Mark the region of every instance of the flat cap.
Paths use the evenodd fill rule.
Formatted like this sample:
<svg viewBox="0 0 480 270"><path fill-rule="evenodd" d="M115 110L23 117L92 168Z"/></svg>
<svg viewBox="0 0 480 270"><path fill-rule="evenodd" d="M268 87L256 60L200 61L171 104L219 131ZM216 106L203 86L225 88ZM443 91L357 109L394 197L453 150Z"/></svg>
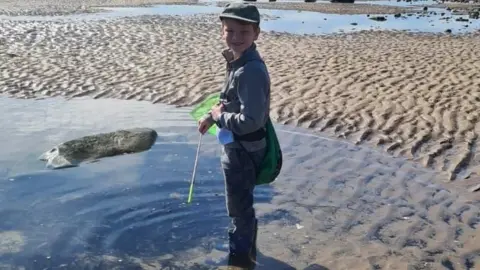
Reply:
<svg viewBox="0 0 480 270"><path fill-rule="evenodd" d="M225 8L219 16L221 18L227 18L239 20L247 22L256 23L260 23L260 15L259 11L256 6L242 3L228 3Z"/></svg>

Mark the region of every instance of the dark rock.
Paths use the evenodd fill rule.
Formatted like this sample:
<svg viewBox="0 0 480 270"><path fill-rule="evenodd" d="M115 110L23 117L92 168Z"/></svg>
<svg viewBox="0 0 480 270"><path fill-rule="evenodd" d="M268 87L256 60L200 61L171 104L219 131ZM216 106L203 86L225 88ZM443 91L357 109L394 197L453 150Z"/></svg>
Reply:
<svg viewBox="0 0 480 270"><path fill-rule="evenodd" d="M425 12L428 11L428 7L426 6L424 7L423 8L424 13Z"/></svg>
<svg viewBox="0 0 480 270"><path fill-rule="evenodd" d="M331 3L354 3L355 0L330 0Z"/></svg>
<svg viewBox="0 0 480 270"><path fill-rule="evenodd" d="M441 16L445 16L446 13L442 12L441 15Z"/></svg>
<svg viewBox="0 0 480 270"><path fill-rule="evenodd" d="M317 1L315 0L304 0L304 2L309 3L313 3Z"/></svg>
<svg viewBox="0 0 480 270"><path fill-rule="evenodd" d="M97 134L83 137L65 142L42 154L39 159L47 162L47 167L57 169L77 166L84 161L93 161L100 158L114 156L124 154L141 152L150 149L156 140L158 133L154 130L146 128L137 128L135 129L119 130L114 132Z"/></svg>
<svg viewBox="0 0 480 270"><path fill-rule="evenodd" d="M469 20L470 19L466 19L462 17L455 19L455 21L462 22L468 22Z"/></svg>
<svg viewBox="0 0 480 270"><path fill-rule="evenodd" d="M374 16L369 18L372 20L379 21L385 21L387 20L385 16Z"/></svg>
<svg viewBox="0 0 480 270"><path fill-rule="evenodd" d="M447 29L446 31L445 29L445 32L450 34L451 32L452 34L452 30L451 29Z"/></svg>
<svg viewBox="0 0 480 270"><path fill-rule="evenodd" d="M269 2L276 2L276 0L269 0Z"/></svg>
<svg viewBox="0 0 480 270"><path fill-rule="evenodd" d="M357 23L353 22L355 23L352 23L350 24L355 26L359 24Z"/></svg>
<svg viewBox="0 0 480 270"><path fill-rule="evenodd" d="M401 17L401 13L398 13L393 16L396 18L397 18Z"/></svg>

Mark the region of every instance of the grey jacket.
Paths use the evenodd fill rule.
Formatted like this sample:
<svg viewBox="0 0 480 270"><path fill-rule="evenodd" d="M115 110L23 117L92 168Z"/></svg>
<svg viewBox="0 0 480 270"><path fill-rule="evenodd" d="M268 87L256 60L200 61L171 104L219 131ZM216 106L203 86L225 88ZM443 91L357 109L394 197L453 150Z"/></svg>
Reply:
<svg viewBox="0 0 480 270"><path fill-rule="evenodd" d="M254 42L251 47L245 51L241 57L232 61L233 58L230 51L224 50L223 54L227 62L227 69L225 81L221 94L221 103L223 103L225 109L216 123L220 127L226 128L230 130L235 134L241 136L257 131L264 128L269 115L270 101L270 77L265 63L256 49L256 45ZM226 147L239 147L238 143L241 142L247 151L255 151L264 148L266 144L265 138L257 140L239 140L233 143L226 145Z"/></svg>

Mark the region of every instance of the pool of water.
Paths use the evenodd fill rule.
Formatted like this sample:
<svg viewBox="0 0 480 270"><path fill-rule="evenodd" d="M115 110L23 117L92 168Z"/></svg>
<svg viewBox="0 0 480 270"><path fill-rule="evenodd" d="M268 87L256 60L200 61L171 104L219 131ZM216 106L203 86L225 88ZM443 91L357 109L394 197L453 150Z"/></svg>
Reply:
<svg viewBox="0 0 480 270"><path fill-rule="evenodd" d="M303 34L330 34L342 32L353 32L361 30L386 30L401 31L438 33L443 32L447 29L451 29L455 33L473 31L480 28L480 20L472 20L468 22L463 22L455 21L455 19L462 16L454 15L440 9L430 9L436 12L436 15L427 13L425 14L410 13L410 15L404 14L398 18L393 15L374 15L370 16L364 15L346 15L326 14L311 12L299 12L286 14L281 11L272 10L263 12L267 14L280 17L279 19L265 22L263 25L263 30ZM375 16L382 16L386 18L386 21L375 21L370 18ZM448 21L442 18L451 17ZM444 12L444 17L440 14Z"/></svg>
<svg viewBox="0 0 480 270"><path fill-rule="evenodd" d="M437 8L431 9L425 14L419 14L412 12L409 17L406 13L401 17L397 18L392 15L382 15L388 19L385 21L376 21L369 18L367 14L353 15L323 14L325 13L301 11L261 9L261 14L276 18L272 19L264 20L262 24L262 29L266 31L283 32L294 34L329 34L343 32L352 32L362 30L385 30L438 33L450 29L454 33L464 33L476 30L480 28L480 20L471 20L468 22L455 21L462 15L452 15L449 11L442 9ZM48 17L33 16L29 17L25 16L12 17L6 16L0 16L0 19L19 20L99 20L148 15L163 15L186 16L201 14L218 14L223 9L212 5L201 6L191 5L157 5L150 7L126 8L107 8L108 12L103 12L91 14L79 14L62 16ZM445 17L452 18L446 21ZM436 12L436 14L431 14L431 12Z"/></svg>
<svg viewBox="0 0 480 270"><path fill-rule="evenodd" d="M103 256L110 256L123 265L133 258L157 257L158 263L165 265L182 262L174 256L184 253L203 254L205 250L222 249L229 221L225 210L223 178L219 168L219 148L212 137L204 137L196 178L196 183L192 204L186 204L198 138L194 122L185 110L144 102L109 100L94 100L82 99L67 101L61 99L21 100L0 97L0 121L3 131L0 135L0 224L0 267L7 265L25 266L29 269L57 269L63 265L82 268ZM160 135L151 150L142 153L106 158L94 163L83 163L79 167L60 170L45 169L45 163L37 159L40 154L59 143L82 136L138 126L154 128ZM274 193L271 188L260 187L257 191L257 203L269 202Z"/></svg>

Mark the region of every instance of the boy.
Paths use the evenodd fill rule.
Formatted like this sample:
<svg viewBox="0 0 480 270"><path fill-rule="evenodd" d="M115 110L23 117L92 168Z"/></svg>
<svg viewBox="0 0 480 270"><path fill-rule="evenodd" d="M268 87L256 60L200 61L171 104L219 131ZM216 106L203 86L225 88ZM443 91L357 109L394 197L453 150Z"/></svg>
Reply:
<svg viewBox="0 0 480 270"><path fill-rule="evenodd" d="M230 3L219 16L222 23L222 37L228 48L222 52L227 62L227 70L225 83L221 92L219 105L213 106L209 113L199 121L198 131L203 134L215 123L222 131L231 132L233 140L225 143L222 150L221 163L225 179L226 193L226 202L228 214L232 219L233 229L229 229L229 261L256 261L256 245L257 223L253 206L253 193L256 181L256 172L259 168L266 152L265 125L269 116L270 98L270 80L267 68L256 48L255 42L258 38L260 31L260 15L258 9L252 5Z"/></svg>

